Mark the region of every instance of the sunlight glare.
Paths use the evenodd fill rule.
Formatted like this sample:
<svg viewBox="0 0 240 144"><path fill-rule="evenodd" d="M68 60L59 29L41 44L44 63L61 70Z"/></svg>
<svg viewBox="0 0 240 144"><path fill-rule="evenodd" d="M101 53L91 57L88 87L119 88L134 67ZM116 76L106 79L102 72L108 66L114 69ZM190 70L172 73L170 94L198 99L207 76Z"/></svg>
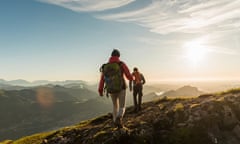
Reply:
<svg viewBox="0 0 240 144"><path fill-rule="evenodd" d="M196 65L200 63L200 62L204 60L206 53L206 49L203 44L202 44L200 40L195 40L193 41L187 42L184 46L186 50L186 57L191 64Z"/></svg>

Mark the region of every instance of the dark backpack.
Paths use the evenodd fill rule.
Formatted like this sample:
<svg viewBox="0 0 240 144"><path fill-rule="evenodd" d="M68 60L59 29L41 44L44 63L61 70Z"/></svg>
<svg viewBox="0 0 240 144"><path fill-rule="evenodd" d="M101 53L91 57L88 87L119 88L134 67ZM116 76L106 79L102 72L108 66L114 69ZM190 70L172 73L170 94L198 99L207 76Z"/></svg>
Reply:
<svg viewBox="0 0 240 144"><path fill-rule="evenodd" d="M105 86L105 90L107 91L107 95L109 93L116 93L120 92L123 88L123 84L124 82L122 74L122 70L121 66L122 62L116 62L114 63L107 63L102 66L101 70L104 76Z"/></svg>

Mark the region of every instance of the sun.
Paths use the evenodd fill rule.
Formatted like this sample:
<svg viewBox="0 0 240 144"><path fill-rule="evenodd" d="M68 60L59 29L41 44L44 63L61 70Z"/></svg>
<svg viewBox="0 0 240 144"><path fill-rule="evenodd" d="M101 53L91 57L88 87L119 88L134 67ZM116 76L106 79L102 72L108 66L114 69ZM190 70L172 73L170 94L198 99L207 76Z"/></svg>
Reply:
<svg viewBox="0 0 240 144"><path fill-rule="evenodd" d="M206 55L206 49L205 47L200 40L193 40L195 41L191 41L184 44L185 52L185 56L187 59L191 64L196 65L200 64L204 59Z"/></svg>

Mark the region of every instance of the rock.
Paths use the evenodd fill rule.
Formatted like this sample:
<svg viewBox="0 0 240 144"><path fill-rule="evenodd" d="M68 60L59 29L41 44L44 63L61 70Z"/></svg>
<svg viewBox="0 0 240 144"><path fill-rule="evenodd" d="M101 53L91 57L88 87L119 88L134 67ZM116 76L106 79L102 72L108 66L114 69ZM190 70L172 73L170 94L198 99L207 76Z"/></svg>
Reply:
<svg viewBox="0 0 240 144"><path fill-rule="evenodd" d="M237 137L238 138L240 139L240 126L238 125L236 125L233 130L233 132Z"/></svg>
<svg viewBox="0 0 240 144"><path fill-rule="evenodd" d="M47 138L46 140L45 138L43 141L43 144L47 144L48 142Z"/></svg>
<svg viewBox="0 0 240 144"><path fill-rule="evenodd" d="M177 126L180 127L184 127L188 125L185 123L178 123Z"/></svg>
<svg viewBox="0 0 240 144"><path fill-rule="evenodd" d="M158 106L160 110L163 110L165 107L165 105L163 104L159 104Z"/></svg>
<svg viewBox="0 0 240 144"><path fill-rule="evenodd" d="M234 95L227 95L229 96L225 96L224 99L225 101L233 103L237 100L236 99Z"/></svg>
<svg viewBox="0 0 240 144"><path fill-rule="evenodd" d="M230 107L226 105L223 106L224 109L223 114L224 114L223 117L223 127L229 129L235 128L233 127L239 122L235 115L232 111Z"/></svg>

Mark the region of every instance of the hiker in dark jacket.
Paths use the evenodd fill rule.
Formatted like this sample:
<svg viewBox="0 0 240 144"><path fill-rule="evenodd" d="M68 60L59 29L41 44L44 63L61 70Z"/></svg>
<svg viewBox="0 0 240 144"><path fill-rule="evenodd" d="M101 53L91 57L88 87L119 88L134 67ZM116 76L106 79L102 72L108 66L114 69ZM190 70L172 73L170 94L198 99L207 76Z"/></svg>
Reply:
<svg viewBox="0 0 240 144"><path fill-rule="evenodd" d="M143 84L145 84L145 79L142 73L140 73L136 67L133 70L132 77L133 75L133 81L130 81L130 92L132 89L132 82L133 84L133 95L134 107L134 111L136 112L141 110L142 98L143 94L142 89L143 91Z"/></svg>
<svg viewBox="0 0 240 144"><path fill-rule="evenodd" d="M122 126L123 128L122 119L125 112L125 104L126 88L127 86L123 75L125 75L126 76L128 80L133 80L132 76L127 66L124 62L120 61L119 56L120 58L120 52L116 49L114 49L111 54L111 56L108 62L109 63L119 63L120 65L121 70L121 74L123 81L122 90L121 88L120 92L114 93L109 93L111 97L113 105L113 121L115 125L121 128ZM104 75L102 72L100 80L99 85L98 91L100 96L103 96L103 92L105 83Z"/></svg>

